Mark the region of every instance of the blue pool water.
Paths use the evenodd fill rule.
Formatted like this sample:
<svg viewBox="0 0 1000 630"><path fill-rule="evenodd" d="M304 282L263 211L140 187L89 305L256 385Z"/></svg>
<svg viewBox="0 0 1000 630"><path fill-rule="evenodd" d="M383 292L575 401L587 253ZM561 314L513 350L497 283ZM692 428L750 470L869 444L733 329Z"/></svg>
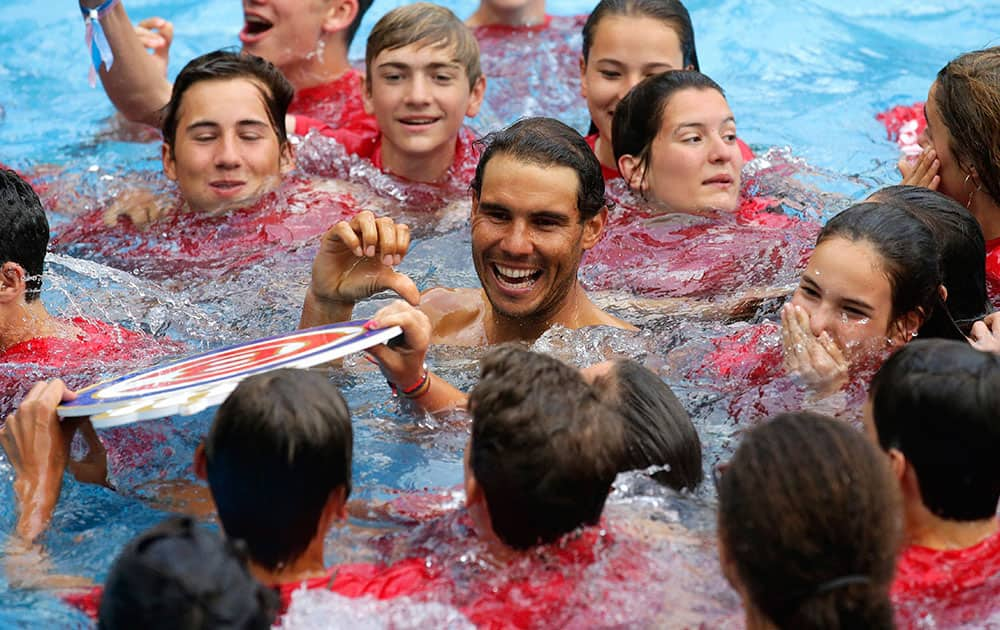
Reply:
<svg viewBox="0 0 1000 630"><path fill-rule="evenodd" d="M798 181L814 189L810 198L824 217L876 187L895 182L897 150L873 116L888 107L923 100L937 70L959 52L998 43L1000 5L994 1L815 0L790 3L777 0L704 0L690 2L702 69L725 87L743 138L760 152L772 147L796 165ZM126 176L142 173L154 178L160 167L158 144L125 142L108 137L110 106L101 89L89 89L81 19L74 3L51 0L43 10L35 3L0 0L0 160L20 169L49 171L66 188L59 200L58 212L72 215L86 210ZM73 258L56 257L49 263L44 300L60 315L80 313L171 336L198 349L294 328L312 254L306 247L276 263L261 264L224 281L224 285L179 290L166 281L154 282ZM68 482L47 545L46 572L102 580L116 549L135 534L162 519L164 513L145 502L165 480L190 478L191 453L211 419L206 415L113 430L103 435L117 450L111 466L119 494ZM334 380L343 388L356 418L354 488L362 499L387 499L399 490L449 489L461 481L461 451L467 434L461 424L439 424L398 410L375 371L353 359ZM237 0L125 1L133 18L167 15L176 25L169 72L173 76L190 57L236 42L243 15ZM465 206L457 200L451 219L423 232L402 269L414 275L421 287L471 285L476 281L468 255L468 233L460 221ZM653 318L642 335L627 339L561 331L545 337L538 346L583 365L603 357L608 346L624 354L662 354L685 339L716 332L693 323ZM6 575L0 573L0 626L74 626L85 622L46 591L11 588ZM702 391L677 381L677 390L695 417L706 446L706 469L731 449L731 421L713 403L720 394ZM667 496L656 506L696 531L712 532L712 490L688 497ZM370 555L359 542L386 524L354 521L356 526L331 533L330 562L363 559ZM685 590L693 604L675 619L698 619L694 610L733 610L732 595L722 594L718 577L707 577ZM442 348L432 357L441 372L462 388L474 381L476 351ZM0 460L0 532L9 532L14 522L9 466ZM382 13L402 3L376 0L352 48L352 58L363 58L363 37ZM587 12L590 3L563 0L548 4L551 14L570 15ZM715 574L711 554L689 561L705 575ZM573 121L586 121L583 100L560 114ZM445 2L464 18L475 8L469 3ZM659 575L677 577L680 568L665 565ZM624 497L611 510L631 510ZM360 311L373 313L379 301Z"/></svg>

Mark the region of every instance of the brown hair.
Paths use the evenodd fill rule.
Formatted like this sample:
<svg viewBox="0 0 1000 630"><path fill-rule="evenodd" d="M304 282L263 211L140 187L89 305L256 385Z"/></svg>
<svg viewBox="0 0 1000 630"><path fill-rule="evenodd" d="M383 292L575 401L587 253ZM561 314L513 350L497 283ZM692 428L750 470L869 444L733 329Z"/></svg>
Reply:
<svg viewBox="0 0 1000 630"><path fill-rule="evenodd" d="M780 628L893 628L889 591L902 534L901 500L898 485L888 466L887 458L877 447L851 426L813 412L783 413L748 433L718 481L720 543L748 600L755 609Z"/></svg>
<svg viewBox="0 0 1000 630"><path fill-rule="evenodd" d="M420 43L431 47L454 47L454 58L465 68L471 89L481 76L479 45L471 30L448 9L431 3L419 2L397 8L384 15L373 28L367 40L365 59L366 76L371 76L373 60L382 52Z"/></svg>
<svg viewBox="0 0 1000 630"><path fill-rule="evenodd" d="M934 99L945 125L951 136L950 150L955 155L963 169L975 168L982 186L995 202L1000 203L1000 46L967 53L949 62L938 74Z"/></svg>

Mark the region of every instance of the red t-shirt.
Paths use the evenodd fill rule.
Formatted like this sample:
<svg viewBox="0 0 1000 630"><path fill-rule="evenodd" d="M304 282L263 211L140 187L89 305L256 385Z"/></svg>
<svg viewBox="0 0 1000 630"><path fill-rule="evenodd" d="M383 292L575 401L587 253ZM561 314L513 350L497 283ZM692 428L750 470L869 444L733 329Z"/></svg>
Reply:
<svg viewBox="0 0 1000 630"><path fill-rule="evenodd" d="M737 138L737 143L740 149L744 162L752 160L754 156L753 150L741 140ZM604 179L608 181L618 178L621 176L617 169L608 167L602 163L601 166ZM597 133L585 136L585 140L590 148L596 152L596 142L599 136Z"/></svg>
<svg viewBox="0 0 1000 630"><path fill-rule="evenodd" d="M930 619L940 628L981 622L1000 609L1000 533L996 533L974 546L958 550L937 550L914 545L905 549L898 560L896 573L891 592L899 627L918 627L922 620Z"/></svg>
<svg viewBox="0 0 1000 630"><path fill-rule="evenodd" d="M289 107L289 114L316 119L322 121L335 128L349 127L359 129L376 130L375 118L365 112L361 89L361 74L353 69L349 69L338 78L328 83L302 89L297 91Z"/></svg>
<svg viewBox="0 0 1000 630"><path fill-rule="evenodd" d="M996 302L1000 297L1000 238L995 238L986 242L986 277L988 290L991 301Z"/></svg>

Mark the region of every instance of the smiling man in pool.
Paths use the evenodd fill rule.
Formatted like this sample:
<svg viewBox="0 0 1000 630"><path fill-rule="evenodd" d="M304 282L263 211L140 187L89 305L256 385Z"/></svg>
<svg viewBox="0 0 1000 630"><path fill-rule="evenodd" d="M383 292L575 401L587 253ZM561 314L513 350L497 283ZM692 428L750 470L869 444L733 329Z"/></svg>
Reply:
<svg viewBox="0 0 1000 630"><path fill-rule="evenodd" d="M306 327L350 319L356 302L389 288L424 312L432 322L432 342L466 345L492 344L512 340L534 340L555 324L573 329L601 325L632 329L631 325L603 311L591 302L576 278L582 254L598 242L606 222L608 210L599 163L578 133L564 124L549 118L528 118L490 136L472 182L471 236L473 261L482 288L434 288L420 294L411 278L392 269L406 254L409 244L409 227L364 211L348 222L340 222L325 234L313 265L312 280L305 299L300 326Z"/></svg>

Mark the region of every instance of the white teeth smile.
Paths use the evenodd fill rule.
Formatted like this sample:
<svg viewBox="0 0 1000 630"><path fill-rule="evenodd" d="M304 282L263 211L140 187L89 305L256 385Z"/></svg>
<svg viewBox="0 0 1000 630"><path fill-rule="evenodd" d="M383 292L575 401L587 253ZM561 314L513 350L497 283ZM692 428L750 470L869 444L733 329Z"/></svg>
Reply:
<svg viewBox="0 0 1000 630"><path fill-rule="evenodd" d="M436 121L435 119L429 118L427 119L409 119L403 120L404 124L430 124Z"/></svg>
<svg viewBox="0 0 1000 630"><path fill-rule="evenodd" d="M523 269L519 269L511 268L499 265L495 265L498 272L502 275L508 278L517 280L527 278L535 274L539 270Z"/></svg>

